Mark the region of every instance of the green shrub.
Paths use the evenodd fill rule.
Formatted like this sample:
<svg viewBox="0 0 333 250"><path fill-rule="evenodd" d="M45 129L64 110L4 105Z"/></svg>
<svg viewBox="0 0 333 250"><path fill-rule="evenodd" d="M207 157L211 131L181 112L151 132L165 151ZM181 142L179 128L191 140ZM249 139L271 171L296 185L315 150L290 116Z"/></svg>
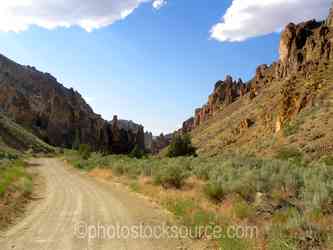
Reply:
<svg viewBox="0 0 333 250"><path fill-rule="evenodd" d="M256 169L249 169L249 166L241 164L240 162L231 160L227 160L222 162L210 171L208 184L205 189L206 194L214 200L218 201L222 199L226 194L233 193L238 194L247 200L253 200L256 192Z"/></svg>
<svg viewBox="0 0 333 250"><path fill-rule="evenodd" d="M176 216L179 218L184 219L185 216L189 215L191 211L193 211L196 207L196 206L193 200L189 199L168 199L164 204L165 207Z"/></svg>
<svg viewBox="0 0 333 250"><path fill-rule="evenodd" d="M193 214L192 225L194 226L198 226L215 225L217 222L217 216L216 214L212 212L208 212L203 210L198 210Z"/></svg>
<svg viewBox="0 0 333 250"><path fill-rule="evenodd" d="M173 136L173 138L171 143L168 148L167 156L170 157L189 156L196 155L196 148L192 145L191 138L188 134L183 135L177 134Z"/></svg>
<svg viewBox="0 0 333 250"><path fill-rule="evenodd" d="M91 147L89 145L85 144L81 144L79 147L79 154L82 158L86 160L90 158L89 157L91 156Z"/></svg>
<svg viewBox="0 0 333 250"><path fill-rule="evenodd" d="M299 123L294 123L290 122L288 123L284 126L283 131L285 136L290 136L294 134L296 134L299 129L300 125Z"/></svg>
<svg viewBox="0 0 333 250"><path fill-rule="evenodd" d="M273 225L269 233L268 238L268 247L267 245L268 250L293 250L297 249L297 243L294 238L289 235L287 230L284 229L283 226L279 225Z"/></svg>
<svg viewBox="0 0 333 250"><path fill-rule="evenodd" d="M18 158L17 154L16 154L9 152L0 151L0 160L4 160L5 159L10 160L14 160L18 159Z"/></svg>
<svg viewBox="0 0 333 250"><path fill-rule="evenodd" d="M129 184L131 185L129 186L132 191L138 193L140 191L140 187L138 182L137 181L133 181Z"/></svg>
<svg viewBox="0 0 333 250"><path fill-rule="evenodd" d="M22 179L27 178L29 178L27 173L26 173L24 168L26 164L22 161L18 160L13 160L15 161L9 161L5 163L2 164L4 164L0 169L0 197L7 191L8 187L12 185L17 182L25 183L23 182L26 181ZM28 192L29 186L24 184L23 187L24 188L26 187Z"/></svg>
<svg viewBox="0 0 333 250"><path fill-rule="evenodd" d="M297 249L305 245L311 247L305 249L317 249L304 240L307 234L311 235L319 244L324 245L325 235L320 228L320 224L310 224L322 220L322 216L333 215L333 169L322 161L306 165L302 164L302 154L297 150L283 150L279 152L279 159L268 159L260 160L252 156L244 156L226 155L209 158L191 157L163 158L152 158L138 159L120 155L112 155L104 156L93 152L89 158L85 160L73 151L69 153L65 152L65 157L77 166L86 169L97 167L111 168L114 174L136 177L141 175L153 177L154 182L166 188L181 188L184 184L187 177L191 174L195 175L201 179L207 180L204 190L205 194L212 200L216 202L222 201L226 196L239 199L234 202L234 213L238 219L252 218L255 212L254 207L258 212L265 211L272 212L272 221L274 226L267 232L268 249ZM191 229L193 225L216 223L213 215L204 211L192 200L177 200L175 201L168 201L166 205L168 209L182 219L183 223ZM248 249L247 241L236 239L221 239L222 249ZM133 181L129 187L134 191L138 191L137 181ZM0 194L1 190L1 177L0 179Z"/></svg>
<svg viewBox="0 0 333 250"><path fill-rule="evenodd" d="M169 199L162 204L181 221L181 223L188 227L189 232L189 236L193 239L200 239L205 236L214 236L218 237L220 235L213 235L213 227L206 227L207 231L201 230L197 230L207 226L212 226L217 225L220 219L216 213L203 210L196 204L194 200L190 199ZM209 229L212 229L210 232ZM207 233L207 235L203 234ZM225 222L225 220L222 221Z"/></svg>
<svg viewBox="0 0 333 250"><path fill-rule="evenodd" d="M310 168L305 171L303 176L304 180L304 186L302 189L301 197L305 205L305 207L308 211L312 211L317 210L321 211L324 213L333 213L333 170L330 166L321 165L316 167Z"/></svg>
<svg viewBox="0 0 333 250"><path fill-rule="evenodd" d="M312 224L307 221L304 216L296 212L293 216L289 217L288 221L286 223L282 224L273 225L269 231L268 236L268 250L283 249L324 249L323 246L328 242L327 230L323 230L319 227Z"/></svg>
<svg viewBox="0 0 333 250"><path fill-rule="evenodd" d="M184 185L186 179L189 177L190 173L182 164L178 164L181 162L170 160L172 161L168 161L166 165L160 167L160 169L157 169L155 174L154 177L154 182L161 185L166 188L173 187L179 189Z"/></svg>
<svg viewBox="0 0 333 250"><path fill-rule="evenodd" d="M113 172L119 175L125 175L134 178L139 177L137 176L141 175L141 170L138 166L138 162L141 160L133 159L128 157L124 157L120 160L116 161L112 161L111 166Z"/></svg>
<svg viewBox="0 0 333 250"><path fill-rule="evenodd" d="M221 235L214 234L214 231L213 226L217 226L219 217L213 212L206 211L201 209L202 208L197 207L192 213L187 213L184 218L184 224L188 226L189 227L190 237L193 239L202 239L203 237L210 236L215 237L217 238L221 236ZM199 232L201 231L197 229L204 228L202 227L206 227L205 231Z"/></svg>
<svg viewBox="0 0 333 250"><path fill-rule="evenodd" d="M325 156L319 161L327 165L328 166L333 166L333 156Z"/></svg>
<svg viewBox="0 0 333 250"><path fill-rule="evenodd" d="M225 193L223 189L221 184L217 182L209 182L205 185L204 190L204 191L208 198L209 198L213 201L217 202L222 201L225 196Z"/></svg>
<svg viewBox="0 0 333 250"><path fill-rule="evenodd" d="M135 145L135 146L129 155L132 158L143 159L141 158L145 157L145 152L141 149L140 148L138 145Z"/></svg>
<svg viewBox="0 0 333 250"><path fill-rule="evenodd" d="M272 219L272 223L275 225L286 225L286 224L289 220L292 217L297 213L299 212L294 209L296 208L290 207L283 209L279 211L277 211L273 214Z"/></svg>
<svg viewBox="0 0 333 250"><path fill-rule="evenodd" d="M113 174L120 176L124 175L126 172L123 164L119 163L113 163L111 166Z"/></svg>
<svg viewBox="0 0 333 250"><path fill-rule="evenodd" d="M278 159L290 161L295 163L301 165L303 160L303 153L296 148L290 147L284 147L279 150L276 156Z"/></svg>
<svg viewBox="0 0 333 250"><path fill-rule="evenodd" d="M29 177L25 176L27 177L22 178L22 188L23 192L27 195L30 195L32 193L33 189L33 183L31 177L27 176Z"/></svg>
<svg viewBox="0 0 333 250"><path fill-rule="evenodd" d="M266 193L272 196L277 200L284 199L283 195L288 195L289 197L298 198L300 191L304 184L303 176L304 168L294 164L295 163L283 161L274 160L272 161L266 161L262 168L258 173L257 179L258 177L257 190L259 192Z"/></svg>
<svg viewBox="0 0 333 250"><path fill-rule="evenodd" d="M82 170L87 169L88 169L87 161L81 159L77 159L79 160L72 161L72 163L74 167Z"/></svg>
<svg viewBox="0 0 333 250"><path fill-rule="evenodd" d="M105 162L105 158L101 157L101 154L97 153L91 153L89 158L88 159L84 159L83 156L76 151L66 150L65 153L64 158L67 160L76 168L84 170L90 170L97 167L101 167L104 166Z"/></svg>
<svg viewBox="0 0 333 250"><path fill-rule="evenodd" d="M219 241L219 245L221 250L254 250L253 246L247 241L243 239L235 238L237 237L232 238L227 236L223 236Z"/></svg>
<svg viewBox="0 0 333 250"><path fill-rule="evenodd" d="M152 176L154 171L158 166L159 163L160 165L160 161L159 160L155 160L147 158L148 159L145 159L138 161L137 165L138 169L140 169L142 177L143 176L147 176L151 177Z"/></svg>
<svg viewBox="0 0 333 250"><path fill-rule="evenodd" d="M199 158L194 158L191 164L193 169L192 170L193 174L199 178L200 179L207 181L209 178L210 171L216 167L217 165L216 161L213 158L208 160L204 160Z"/></svg>
<svg viewBox="0 0 333 250"><path fill-rule="evenodd" d="M233 206L233 210L236 217L242 220L243 219L249 218L253 216L255 213L255 209L249 204L243 200L241 199L234 201Z"/></svg>
<svg viewBox="0 0 333 250"><path fill-rule="evenodd" d="M239 195L245 200L250 202L254 201L257 190L255 184L255 180L254 171L246 171L246 174L242 176L243 175L239 175L239 179L236 179L237 174L233 176L233 181L230 181L228 185L229 185L229 188L225 187L226 190L229 190L230 193L238 194Z"/></svg>

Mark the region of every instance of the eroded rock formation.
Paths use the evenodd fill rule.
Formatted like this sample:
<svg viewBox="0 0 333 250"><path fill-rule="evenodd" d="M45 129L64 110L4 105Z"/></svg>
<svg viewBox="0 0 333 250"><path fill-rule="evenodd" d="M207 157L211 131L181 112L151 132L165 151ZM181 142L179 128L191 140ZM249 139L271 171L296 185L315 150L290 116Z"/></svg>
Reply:
<svg viewBox="0 0 333 250"><path fill-rule="evenodd" d="M280 111L276 126L276 130L280 130L284 123L294 114L300 111L311 99L311 90L302 92L292 89L294 79L292 77L296 74L300 74L306 78L310 76L319 67L326 65L328 61L333 59L332 47L333 39L333 10L331 9L328 19L320 23L314 20L301 23L297 25L292 23L288 24L281 35L280 46L279 50L280 54L279 60L270 65L261 65L257 68L256 73L253 79L245 84L240 79L237 83L228 75L224 81L218 81L215 85L214 92L208 97L208 103L201 108L195 110L194 121L194 126L189 121L184 122L183 131L188 132L199 126L207 120L215 115L217 111L223 109L223 106L229 105L238 99L246 95L250 100L256 98L261 92L265 88L275 81L286 81L285 90L281 90L282 100L280 104ZM311 87L316 88L316 86Z"/></svg>
<svg viewBox="0 0 333 250"><path fill-rule="evenodd" d="M115 115L110 123L111 129L111 138L112 138L110 147L112 153L120 154L129 152L133 149L134 145L138 145L141 150L145 150L144 135L144 127L131 121L123 120L118 120L118 116Z"/></svg>
<svg viewBox="0 0 333 250"><path fill-rule="evenodd" d="M187 133L191 132L194 128L195 122L194 117L192 117L190 118L183 123L182 130L181 132L183 133Z"/></svg>
<svg viewBox="0 0 333 250"><path fill-rule="evenodd" d="M50 74L37 71L34 67L20 65L1 55L0 58L0 105L1 109L17 122L30 130L45 141L52 145L57 146L71 147L78 136L81 143L88 144L95 150L99 150L109 152L113 150L120 153L126 153L137 143L144 147L143 138L143 128L126 130L105 120L99 115L94 113L92 109L85 101L80 94L72 89L67 89L62 85Z"/></svg>
<svg viewBox="0 0 333 250"><path fill-rule="evenodd" d="M218 81L215 85L214 92L208 97L208 103L201 108L195 110L194 125L191 125L191 119L185 122L184 123L185 127L183 126L184 131L188 132L192 130L213 116L216 112L220 110L221 106L230 104L240 97L245 95L249 91L247 86L240 78L238 81L234 81L231 76L227 76L224 81Z"/></svg>

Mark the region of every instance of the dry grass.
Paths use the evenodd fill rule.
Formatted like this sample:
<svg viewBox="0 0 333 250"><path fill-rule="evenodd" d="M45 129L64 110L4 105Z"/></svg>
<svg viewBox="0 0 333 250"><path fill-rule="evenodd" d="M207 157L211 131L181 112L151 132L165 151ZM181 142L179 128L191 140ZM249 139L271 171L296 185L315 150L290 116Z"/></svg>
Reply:
<svg viewBox="0 0 333 250"><path fill-rule="evenodd" d="M0 230L3 229L11 223L22 210L28 200L33 188L32 180L32 176L28 173L26 169L26 165L23 161L17 160L2 160L0 163Z"/></svg>
<svg viewBox="0 0 333 250"><path fill-rule="evenodd" d="M141 195L171 212L183 224L190 228L200 225L218 225L225 229L232 225L254 226L258 227L260 235L255 239L226 239L222 237L214 243L230 247L237 245L238 249L250 249L242 246L255 246L261 249L280 249L282 242L299 246L313 247L316 243L321 249L329 244L327 236L331 233L329 225L333 218L332 182L333 173L329 165L324 164L327 160L309 163L304 159L304 155L297 150L283 149L277 156L281 159L259 159L255 157L236 155L228 155L206 158L199 158L158 159L154 158L138 160L123 156L102 156L94 153L89 160L82 160L77 153L69 151L65 157L77 167L88 171L89 175L96 178L116 182L126 186L132 191ZM163 173L159 169L167 169L170 165L180 172L190 173L183 181L182 186L165 185L155 180L156 175ZM212 199L212 193L206 191L208 185L213 185L224 194L217 199ZM303 242L304 237L310 233L314 233L313 238L314 242ZM197 239L205 239L205 235L199 235Z"/></svg>
<svg viewBox="0 0 333 250"><path fill-rule="evenodd" d="M255 154L259 156L270 156L274 155L278 149L287 145L298 148L305 151L309 158L319 158L333 153L333 64L329 64L328 68L320 69L312 74L310 79L306 79L299 74L294 82L297 91L300 95L309 91L314 97L312 101L296 116L294 116L290 122L285 125L283 129L285 133L276 134L275 131L277 119L281 102L281 96L280 92L286 83L283 81L274 81L266 88L254 99L250 100L249 96L242 97L237 101L228 106L224 107L212 118L197 128L192 132L192 136L194 144L198 149L199 155L208 156L230 152L239 152L251 154ZM243 131L237 131L240 124L243 119L250 119L254 121L254 125ZM313 86L317 86L315 90Z"/></svg>
<svg viewBox="0 0 333 250"><path fill-rule="evenodd" d="M41 140L36 136L31 133L5 116L4 114L0 112L0 150L5 151L9 151L20 152L30 150L34 152L41 153L47 153L54 152L55 149Z"/></svg>

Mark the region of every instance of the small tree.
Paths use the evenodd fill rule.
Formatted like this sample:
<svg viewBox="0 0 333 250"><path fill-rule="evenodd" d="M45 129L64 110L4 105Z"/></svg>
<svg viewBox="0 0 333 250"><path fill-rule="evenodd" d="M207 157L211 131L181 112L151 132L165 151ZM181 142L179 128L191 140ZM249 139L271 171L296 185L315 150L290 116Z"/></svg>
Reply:
<svg viewBox="0 0 333 250"><path fill-rule="evenodd" d="M191 138L189 134L179 135L181 134L176 134L173 138L168 150L167 156L170 157L189 156L196 155L196 148L192 145Z"/></svg>
<svg viewBox="0 0 333 250"><path fill-rule="evenodd" d="M82 158L86 160L90 158L91 152L91 147L89 145L85 144L81 144L79 147L79 154Z"/></svg>
<svg viewBox="0 0 333 250"><path fill-rule="evenodd" d="M144 157L145 155L144 151L140 149L141 148L137 145L135 145L135 146L129 155L130 157L140 159Z"/></svg>

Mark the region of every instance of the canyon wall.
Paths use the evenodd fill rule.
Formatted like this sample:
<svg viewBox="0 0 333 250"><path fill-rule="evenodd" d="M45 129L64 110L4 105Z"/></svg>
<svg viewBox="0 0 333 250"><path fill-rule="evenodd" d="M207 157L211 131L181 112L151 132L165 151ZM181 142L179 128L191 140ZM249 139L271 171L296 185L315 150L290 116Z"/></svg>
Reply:
<svg viewBox="0 0 333 250"><path fill-rule="evenodd" d="M105 120L99 115L94 113L91 107L89 106L78 92L64 87L54 77L47 73L43 73L30 66L23 66L16 63L1 55L0 56L0 108L9 116L18 123L31 131L46 142L52 145L70 148L78 138L81 144L89 144L93 149L107 152L126 153L132 149L135 144L139 144L143 149L143 126L138 129L126 129Z"/></svg>
<svg viewBox="0 0 333 250"><path fill-rule="evenodd" d="M325 21L319 22L312 20L298 24L297 25L292 23L288 24L281 34L280 46L279 50L280 56L279 60L270 65L261 65L257 67L256 74L249 82L245 83L241 80L235 81L228 75L224 81L218 81L215 85L213 92L209 97L207 103L202 107L195 110L194 116L183 123L182 133L187 133L200 126L220 111L240 98L246 97L252 100L258 96L263 90L275 81L285 80L290 81L289 87L292 86L293 75L300 74L306 77L310 77L311 73L323 65L327 65L329 61L333 58L332 48L333 36L333 13L331 8L328 18ZM284 94L284 101L281 102L277 130L295 113L299 112L302 107L311 100L311 92L300 97L294 97L287 84L286 90L281 90Z"/></svg>

